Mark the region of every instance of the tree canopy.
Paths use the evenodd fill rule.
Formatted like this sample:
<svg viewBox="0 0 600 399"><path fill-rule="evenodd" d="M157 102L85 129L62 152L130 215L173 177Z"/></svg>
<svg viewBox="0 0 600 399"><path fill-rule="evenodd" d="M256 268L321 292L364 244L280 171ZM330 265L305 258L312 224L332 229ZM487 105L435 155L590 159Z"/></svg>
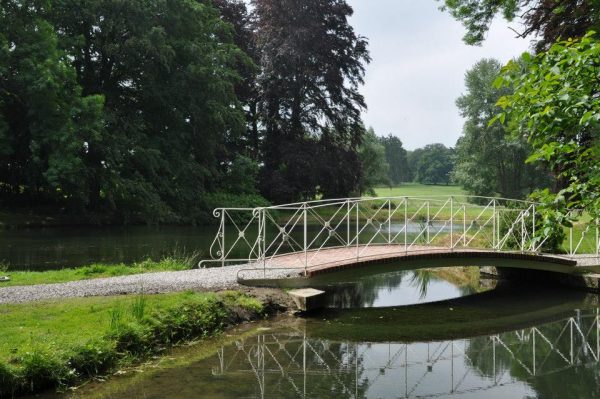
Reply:
<svg viewBox="0 0 600 399"><path fill-rule="evenodd" d="M397 185L403 182L407 182L411 180L410 170L408 165L407 152L403 147L402 141L397 137L390 134L387 136L381 137L380 140L385 149L385 156L388 166L389 164L388 177L389 183L392 184Z"/></svg>
<svg viewBox="0 0 600 399"><path fill-rule="evenodd" d="M498 104L505 110L494 119L503 121L515 129L516 134L527 137L533 149L533 154L528 160L547 163L557 176L563 180L563 187L557 194L546 190L538 194L545 202L560 210L573 209L586 209L595 217L600 216L600 124L600 86L598 78L600 71L600 43L590 34L579 40L560 41L551 46L549 50L534 56L524 53L520 62L511 61L504 69L502 76L496 80L496 87L510 87L513 92L499 99Z"/></svg>
<svg viewBox="0 0 600 399"><path fill-rule="evenodd" d="M357 35L348 21L354 10L343 0L254 0L258 48L260 52L261 72L259 76L261 120L264 130L264 164L261 189L266 196L277 202L283 202L314 197L319 187L327 189L324 196L337 196L356 188L360 171L356 151L364 133L360 112L367 107L357 88L363 83L364 65L370 61L366 39ZM332 155L330 161L321 157L324 149ZM325 171L332 168L338 173L337 178ZM339 165L347 162L346 168Z"/></svg>
<svg viewBox="0 0 600 399"><path fill-rule="evenodd" d="M413 151L414 173L414 181L424 184L449 184L451 181L451 174L454 164L454 150L439 143L427 145L420 149Z"/></svg>
<svg viewBox="0 0 600 399"><path fill-rule="evenodd" d="M255 0L250 11L243 0L55 0L10 0L0 3L0 202L4 205L45 207L56 212L85 214L94 219L124 222L195 222L205 217L213 204L213 198L228 198L228 192L247 197L253 203L265 203L258 193L276 202L344 195L359 191L362 165L358 150L365 133L360 114L367 107L357 88L363 83L364 65L370 61L366 39L356 34L348 21L353 11L344 0Z"/></svg>
<svg viewBox="0 0 600 399"><path fill-rule="evenodd" d="M539 51L547 48L560 38L564 39L582 37L589 29L600 29L600 3L596 0L454 0L443 0L444 4L443 9L447 9L456 19L462 22L467 31L464 37L464 41L469 44L479 45L485 40L485 36L494 18L500 14L508 21L512 21L516 18L520 18L523 23L523 30L515 33L521 37L535 36L537 42L536 46Z"/></svg>
<svg viewBox="0 0 600 399"><path fill-rule="evenodd" d="M483 59L475 64L465 75L466 93L457 99L457 105L463 117L466 121L463 128L463 134L456 144L456 165L453 173L455 181L471 194L481 196L494 196L498 194L505 198L522 198L549 181L548 172L525 162L531 152L531 148L522 136L510 136L503 125L497 124L489 125L489 121L501 110L496 104L501 97L510 93L510 88L495 88L493 83L500 74L501 64L495 59Z"/></svg>

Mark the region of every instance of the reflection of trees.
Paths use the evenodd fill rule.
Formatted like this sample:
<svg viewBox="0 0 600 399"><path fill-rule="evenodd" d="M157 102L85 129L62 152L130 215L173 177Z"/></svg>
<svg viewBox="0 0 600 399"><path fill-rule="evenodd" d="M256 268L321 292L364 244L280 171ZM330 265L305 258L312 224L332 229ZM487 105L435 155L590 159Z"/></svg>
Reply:
<svg viewBox="0 0 600 399"><path fill-rule="evenodd" d="M420 269L412 271L402 271L364 276L354 281L346 283L336 283L323 288L327 291L329 300L329 305L338 308L348 308L371 307L379 297L379 293L385 290L391 291L400 287L402 283L408 281L412 287L418 290L421 301L427 297L428 289L431 282L439 279L436 275L435 271L426 269ZM460 291L462 295L472 294L472 290L467 287L457 287Z"/></svg>
<svg viewBox="0 0 600 399"><path fill-rule="evenodd" d="M344 284L335 284L326 288L328 295L330 305L337 308L349 308L368 307L372 306L379 296L379 292L386 289L391 290L400 286L404 278L411 272L405 271L373 275L362 278L358 281Z"/></svg>

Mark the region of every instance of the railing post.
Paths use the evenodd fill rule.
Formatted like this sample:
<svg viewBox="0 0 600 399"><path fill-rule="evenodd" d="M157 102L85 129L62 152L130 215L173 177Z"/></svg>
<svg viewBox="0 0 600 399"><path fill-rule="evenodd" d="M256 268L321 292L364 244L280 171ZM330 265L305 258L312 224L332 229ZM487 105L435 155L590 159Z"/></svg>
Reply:
<svg viewBox="0 0 600 399"><path fill-rule="evenodd" d="M347 203L347 213L346 217L347 221L347 246L349 247L351 243L350 239L351 219L350 214L351 212L350 201L348 198Z"/></svg>
<svg viewBox="0 0 600 399"><path fill-rule="evenodd" d="M450 199L450 249L452 250L454 249L453 234L453 208L454 210L453 201L453 196L451 196Z"/></svg>
<svg viewBox="0 0 600 399"><path fill-rule="evenodd" d="M226 249L225 247L226 243L225 242L225 216L226 210L223 209L221 215L221 235L222 233L221 240L221 262L222 268L225 264Z"/></svg>
<svg viewBox="0 0 600 399"><path fill-rule="evenodd" d="M427 241L427 245L431 244L430 243L430 231L429 227L431 222L430 219L430 203L428 200L427 205L427 218L426 223Z"/></svg>
<svg viewBox="0 0 600 399"><path fill-rule="evenodd" d="M493 224L492 241L492 245L494 250L497 250L496 231L497 227L496 218L497 220L496 199L492 200L493 206Z"/></svg>
<svg viewBox="0 0 600 399"><path fill-rule="evenodd" d="M573 228L572 225L569 229L569 255L573 255Z"/></svg>
<svg viewBox="0 0 600 399"><path fill-rule="evenodd" d="M462 231L463 239L463 247L466 247L466 206L467 205L463 204L463 233Z"/></svg>
<svg viewBox="0 0 600 399"><path fill-rule="evenodd" d="M360 233L359 226L359 199L356 203L356 256L357 262L359 259L359 237Z"/></svg>
<svg viewBox="0 0 600 399"><path fill-rule="evenodd" d="M596 256L598 257L600 254L600 239L599 234L600 236L599 225L599 221L600 220L596 219L595 227L596 237L596 243L595 248Z"/></svg>
<svg viewBox="0 0 600 399"><path fill-rule="evenodd" d="M264 275L266 276L266 209L262 209L262 211L259 215L259 248L261 248Z"/></svg>
<svg viewBox="0 0 600 399"><path fill-rule="evenodd" d="M525 216L527 212L528 211L522 211L521 214L521 252L524 252L525 244L525 236L526 232L525 225Z"/></svg>
<svg viewBox="0 0 600 399"><path fill-rule="evenodd" d="M308 261L307 246L307 205L305 202L303 205L303 232L304 238L303 242L304 252L304 274L306 277L307 273L307 265Z"/></svg>
<svg viewBox="0 0 600 399"><path fill-rule="evenodd" d="M408 220L408 204L407 206L408 197L404 197L404 245L406 254L408 252L407 241Z"/></svg>
<svg viewBox="0 0 600 399"><path fill-rule="evenodd" d="M532 249L530 245L531 250L535 252L536 250L535 246L536 232L536 208L534 203L532 206L533 217L532 215L532 238L531 242L532 242L533 247Z"/></svg>
<svg viewBox="0 0 600 399"><path fill-rule="evenodd" d="M391 219L392 215L391 208L391 200L392 199L388 200L388 244L391 244Z"/></svg>

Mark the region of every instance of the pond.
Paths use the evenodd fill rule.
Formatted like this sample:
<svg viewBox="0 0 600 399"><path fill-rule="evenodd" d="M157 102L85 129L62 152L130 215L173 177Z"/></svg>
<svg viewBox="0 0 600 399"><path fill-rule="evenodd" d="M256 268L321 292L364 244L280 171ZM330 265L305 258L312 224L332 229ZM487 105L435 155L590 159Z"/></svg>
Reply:
<svg viewBox="0 0 600 399"><path fill-rule="evenodd" d="M159 398L357 398L591 398L600 396L600 355L598 297L590 294L553 288L514 285L503 283L486 288L471 283L458 286L442 280L429 271L416 272L404 271L375 277L349 274L341 278L339 285L332 281L314 281L317 285L330 288L329 308L304 317L288 316L239 328L209 343L178 349L153 365L100 384L92 384L60 398L109 398L116 399ZM357 291L363 292L356 301L345 300Z"/></svg>
<svg viewBox="0 0 600 399"><path fill-rule="evenodd" d="M0 230L0 264L4 264L13 270L44 270L79 266L94 263L131 263L148 259L159 260L166 256L185 256L199 253L201 258L209 258L209 249L217 231L217 226L208 226L165 226L155 227L147 226L111 227L62 227ZM422 230L424 225L416 223L409 223L407 230L409 237L415 236ZM360 242L368 242L375 233L377 239L381 239L373 228L365 229ZM448 227L441 223L433 223L430 227L432 234L441 231L447 231ZM248 253L248 247L240 246L238 255L246 257ZM252 241L256 236L256 229L248 229L248 240ZM323 226L311 225L308 230L311 234L319 231ZM392 224L390 228L393 233L397 234L401 226ZM291 235L298 238L302 233L301 225ZM278 232L271 226L271 236ZM329 245L341 245L333 240ZM232 227L228 231L235 231Z"/></svg>

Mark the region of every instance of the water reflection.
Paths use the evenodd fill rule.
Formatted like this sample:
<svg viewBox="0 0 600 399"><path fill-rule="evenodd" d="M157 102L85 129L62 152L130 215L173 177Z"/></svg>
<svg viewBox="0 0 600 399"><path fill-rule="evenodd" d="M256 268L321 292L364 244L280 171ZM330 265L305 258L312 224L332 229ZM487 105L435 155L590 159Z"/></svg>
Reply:
<svg viewBox="0 0 600 399"><path fill-rule="evenodd" d="M335 308L367 308L397 306L444 300L456 298L477 292L476 287L468 285L457 286L438 277L435 271L424 269L412 271L397 271L374 274L363 274L355 272L348 273L344 275L336 274L337 280L332 280L328 282L318 281L312 282L311 286L327 291L327 306Z"/></svg>
<svg viewBox="0 0 600 399"><path fill-rule="evenodd" d="M221 348L216 356L209 361L212 379L219 381L222 397L235 397L227 394L229 384L237 384L236 395L248 398L310 398L333 397L347 398L476 397L594 397L598 390L598 358L600 350L598 310L584 312L578 311L571 317L539 326L476 338L422 343L356 343L307 337L305 330L298 329L284 333L277 332L265 334L239 341L234 345ZM559 376L573 373L577 378L564 381ZM243 387L240 391L239 383L243 381Z"/></svg>

